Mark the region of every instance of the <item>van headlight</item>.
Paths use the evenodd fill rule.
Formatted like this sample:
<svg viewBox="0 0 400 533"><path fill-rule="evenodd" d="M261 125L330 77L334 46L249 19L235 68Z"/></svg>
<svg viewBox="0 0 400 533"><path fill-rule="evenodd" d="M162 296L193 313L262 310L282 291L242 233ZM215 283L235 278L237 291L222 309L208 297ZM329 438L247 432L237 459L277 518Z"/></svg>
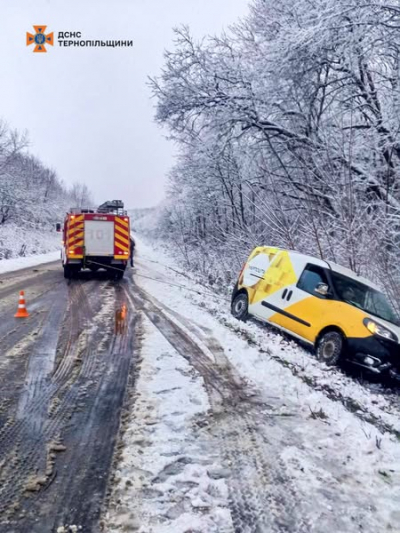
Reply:
<svg viewBox="0 0 400 533"><path fill-rule="evenodd" d="M367 318L363 319L363 323L372 334L382 337L386 339L398 342L398 338L397 337L392 331L371 319Z"/></svg>

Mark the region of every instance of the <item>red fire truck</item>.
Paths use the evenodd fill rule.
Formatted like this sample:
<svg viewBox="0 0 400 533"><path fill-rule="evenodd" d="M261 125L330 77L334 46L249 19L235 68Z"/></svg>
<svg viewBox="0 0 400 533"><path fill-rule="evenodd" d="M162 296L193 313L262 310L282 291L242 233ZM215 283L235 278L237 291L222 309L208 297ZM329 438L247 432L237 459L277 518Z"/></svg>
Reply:
<svg viewBox="0 0 400 533"><path fill-rule="evenodd" d="M122 202L118 200L104 202L98 209L84 208L71 208L66 215L63 226L57 223L57 231L63 232L63 246L61 255L65 278L71 278L82 269L88 269L95 271L102 268L108 270L111 276L117 279L121 279L123 275L130 258L130 221Z"/></svg>

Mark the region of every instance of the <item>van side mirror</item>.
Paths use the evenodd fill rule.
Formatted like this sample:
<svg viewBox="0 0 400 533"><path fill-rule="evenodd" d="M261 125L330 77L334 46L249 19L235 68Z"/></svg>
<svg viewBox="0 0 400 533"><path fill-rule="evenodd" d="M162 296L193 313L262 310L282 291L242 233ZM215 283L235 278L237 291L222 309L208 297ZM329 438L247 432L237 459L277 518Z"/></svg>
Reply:
<svg viewBox="0 0 400 533"><path fill-rule="evenodd" d="M325 296L325 297L330 295L329 288L330 287L326 284L324 283L320 283L315 287L314 292L315 292L320 295Z"/></svg>
<svg viewBox="0 0 400 533"><path fill-rule="evenodd" d="M61 232L61 223L56 223L56 230L57 232Z"/></svg>

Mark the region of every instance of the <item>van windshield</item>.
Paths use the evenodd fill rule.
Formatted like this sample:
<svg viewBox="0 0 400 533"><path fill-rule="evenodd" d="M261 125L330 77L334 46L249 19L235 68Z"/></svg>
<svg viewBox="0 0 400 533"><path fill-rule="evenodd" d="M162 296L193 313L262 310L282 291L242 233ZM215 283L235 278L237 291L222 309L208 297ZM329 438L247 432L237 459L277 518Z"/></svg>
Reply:
<svg viewBox="0 0 400 533"><path fill-rule="evenodd" d="M399 326L399 318L391 306L386 296L382 293L368 286L340 274L331 271L330 273L337 293L340 299L356 307L374 315L380 318L393 323Z"/></svg>

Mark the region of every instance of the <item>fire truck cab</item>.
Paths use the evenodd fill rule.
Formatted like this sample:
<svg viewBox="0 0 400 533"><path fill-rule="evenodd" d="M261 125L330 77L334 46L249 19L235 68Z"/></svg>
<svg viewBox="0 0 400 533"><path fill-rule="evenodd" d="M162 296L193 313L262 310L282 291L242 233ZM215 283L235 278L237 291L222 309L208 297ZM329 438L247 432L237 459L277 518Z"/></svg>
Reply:
<svg viewBox="0 0 400 533"><path fill-rule="evenodd" d="M57 223L57 230L63 233L61 258L64 271L64 277L68 279L83 269L88 269L95 271L102 269L106 269L114 279L122 279L125 270L130 258L130 220L122 202L118 200L112 200L104 203L96 209L90 208L71 208L65 217L63 225Z"/></svg>

